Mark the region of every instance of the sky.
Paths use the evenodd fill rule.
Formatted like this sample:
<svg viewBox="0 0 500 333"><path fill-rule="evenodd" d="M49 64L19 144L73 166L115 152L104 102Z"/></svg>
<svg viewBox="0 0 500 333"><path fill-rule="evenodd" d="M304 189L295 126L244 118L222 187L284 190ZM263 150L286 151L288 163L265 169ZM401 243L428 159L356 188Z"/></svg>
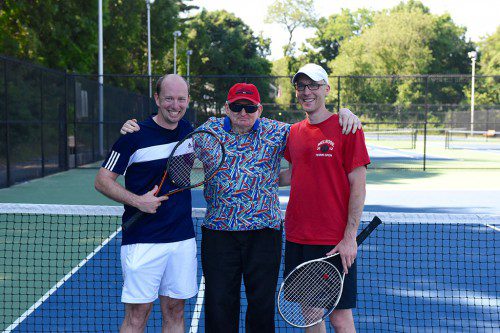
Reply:
<svg viewBox="0 0 500 333"><path fill-rule="evenodd" d="M448 12L456 24L467 28L467 38L477 42L484 36L493 34L500 23L500 0L420 0L423 4L429 8L432 14L440 15ZM211 11L224 9L233 13L251 27L257 36L262 30L264 37L271 38L271 61L282 57L282 46L286 44L288 38L288 34L284 27L277 24L269 24L263 23L269 6L274 0L249 0L245 1L237 0L192 0L193 4ZM322 16L327 17L335 13L340 13L341 7L353 10L364 8L375 10L390 8L400 3L402 0L315 0L315 11ZM314 36L313 29L300 29L294 32L294 40L298 48L308 38Z"/></svg>

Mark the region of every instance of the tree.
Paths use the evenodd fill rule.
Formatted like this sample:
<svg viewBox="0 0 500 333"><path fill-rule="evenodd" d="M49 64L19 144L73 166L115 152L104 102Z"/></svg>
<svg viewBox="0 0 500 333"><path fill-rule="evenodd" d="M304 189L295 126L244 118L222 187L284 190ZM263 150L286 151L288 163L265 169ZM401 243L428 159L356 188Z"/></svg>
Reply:
<svg viewBox="0 0 500 333"><path fill-rule="evenodd" d="M105 69L107 73L115 73L140 74L147 73L147 17L146 4L144 0L135 0L133 1L106 1L106 20L104 30L104 43ZM157 0L150 6L151 24L151 45L152 73L162 73L172 70L172 61L165 61L172 58L171 51L173 44L173 37L172 32L179 28L179 4L166 0Z"/></svg>
<svg viewBox="0 0 500 333"><path fill-rule="evenodd" d="M0 53L18 58L32 61L48 67L82 73L95 73L97 69L98 35L97 10L97 1L19 0L7 0L1 2L0 13ZM113 1L103 0L104 59L105 65L105 73L147 73L147 42L146 5L144 0ZM195 7L189 4L190 0L177 1L157 0L151 7L151 35L153 55L152 59L153 71L163 73L167 69L165 60L172 47L173 41L172 32L179 28L179 12L186 12Z"/></svg>
<svg viewBox="0 0 500 333"><path fill-rule="evenodd" d="M334 74L350 76L367 75L395 76L391 78L356 79L350 78L343 79L342 94L344 104L361 103L365 105L374 104L385 104L405 110L411 105L433 104L436 100L441 104L460 104L464 99L464 83L459 80L445 80L444 84L440 81L431 81L427 88L423 78L402 78L398 76L421 74L443 74L465 73L468 69L466 54L474 45L465 40L465 28L456 25L448 14L438 16L433 14L419 1L411 1L374 14L372 23L359 35L355 35L343 43L338 56L327 64ZM375 117L381 117L377 110L373 110ZM394 118L393 111L386 115Z"/></svg>
<svg viewBox="0 0 500 333"><path fill-rule="evenodd" d="M495 33L487 37L479 43L480 47L479 70L476 72L480 75L500 75L500 26L496 29ZM498 78L490 77L480 78L476 79L477 88L475 92L475 98L478 104L496 105L500 104L500 83ZM467 94L470 98L470 89L467 89Z"/></svg>
<svg viewBox="0 0 500 333"><path fill-rule="evenodd" d="M89 72L97 67L96 63L97 45L97 7L95 3L87 1L59 1L55 0L37 1L21 1L7 0L2 2L2 6L0 10L0 53L11 56L36 62L48 67L72 71Z"/></svg>
<svg viewBox="0 0 500 333"><path fill-rule="evenodd" d="M474 48L474 43L466 41L466 28L456 25L451 18L449 14L444 14L436 17L433 28L434 32L433 37L430 41L429 46L432 51L433 59L428 68L428 73L435 74L461 74L469 71L470 65L466 56L468 51Z"/></svg>
<svg viewBox="0 0 500 333"><path fill-rule="evenodd" d="M352 13L349 9L342 9L341 14L334 14L326 18L323 17L318 20L314 37L307 40L313 48L303 48L302 50L306 55L307 62L311 62L326 65L327 62L336 58L339 53L341 45L356 36L360 36L363 31L372 25L373 19L373 12L366 9L361 9Z"/></svg>
<svg viewBox="0 0 500 333"><path fill-rule="evenodd" d="M292 57L294 53L294 44L292 41L294 31L299 27L310 27L314 26L316 21L313 0L275 0L275 2L269 6L265 22L268 23L276 23L284 25L289 35L288 42L284 47L284 56Z"/></svg>
<svg viewBox="0 0 500 333"><path fill-rule="evenodd" d="M244 80L245 75L270 75L271 65L264 57L269 51L269 40L254 36L252 30L240 19L224 10L211 12L203 10L186 24L183 34L187 40L187 45L183 46L184 49L191 49L193 53L190 64L191 75L239 75L244 76L239 80ZM229 89L236 82L229 78L205 78L192 78L193 83L191 93L193 101L205 109L211 109L218 111L225 100ZM252 78L251 82L257 85L264 101L270 99L266 93L269 89L269 79L256 79Z"/></svg>

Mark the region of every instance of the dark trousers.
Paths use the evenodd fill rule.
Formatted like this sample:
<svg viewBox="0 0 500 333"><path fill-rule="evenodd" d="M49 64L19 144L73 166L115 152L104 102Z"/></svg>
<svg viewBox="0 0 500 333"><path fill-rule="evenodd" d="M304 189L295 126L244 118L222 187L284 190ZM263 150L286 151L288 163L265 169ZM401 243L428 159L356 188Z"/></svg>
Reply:
<svg viewBox="0 0 500 333"><path fill-rule="evenodd" d="M218 231L202 228L202 244L201 249L203 273L205 277L205 317L206 333L233 333L238 332L240 309L240 300L241 278L243 277L248 305L245 325L247 333L273 333L275 329L275 296L280 265L282 242L282 230L266 229L251 231Z"/></svg>

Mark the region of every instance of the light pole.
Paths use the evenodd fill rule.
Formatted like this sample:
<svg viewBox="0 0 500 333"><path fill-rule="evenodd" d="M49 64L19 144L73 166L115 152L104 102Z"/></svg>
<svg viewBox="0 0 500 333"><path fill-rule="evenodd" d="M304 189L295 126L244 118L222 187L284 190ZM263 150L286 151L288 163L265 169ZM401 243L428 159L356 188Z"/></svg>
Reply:
<svg viewBox="0 0 500 333"><path fill-rule="evenodd" d="M187 50L186 55L187 53L187 80L189 86L190 76L190 56L192 55L193 51L191 50Z"/></svg>
<svg viewBox="0 0 500 333"><path fill-rule="evenodd" d="M472 70L471 93L471 128L470 126L471 135L473 135L474 129L474 111L475 105L474 107L475 89L475 65L477 56L477 52L475 51L470 51L472 52L468 52L468 56L471 60Z"/></svg>
<svg viewBox="0 0 500 333"><path fill-rule="evenodd" d="M173 32L174 40L174 74L177 74L177 59L176 61L177 55L177 38L181 36L181 32L177 30Z"/></svg>
<svg viewBox="0 0 500 333"><path fill-rule="evenodd" d="M98 105L99 119L98 134L99 150L99 154L102 158L104 155L104 145L103 140L104 130L103 126L104 118L104 110L103 105L104 101L103 90L103 23L102 19L103 15L102 6L102 0L99 0L98 3L98 89Z"/></svg>
<svg viewBox="0 0 500 333"><path fill-rule="evenodd" d="M147 26L148 46L148 71L149 91L149 98L153 97L152 96L152 92L151 73L151 39L150 34L151 36L150 29L150 5L154 3L155 0L146 0L147 10Z"/></svg>

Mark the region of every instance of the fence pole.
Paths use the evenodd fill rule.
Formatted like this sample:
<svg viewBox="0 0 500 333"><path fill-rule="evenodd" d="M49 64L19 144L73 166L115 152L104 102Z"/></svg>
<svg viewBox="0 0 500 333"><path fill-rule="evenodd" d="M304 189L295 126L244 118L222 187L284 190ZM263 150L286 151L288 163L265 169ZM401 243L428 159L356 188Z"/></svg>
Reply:
<svg viewBox="0 0 500 333"><path fill-rule="evenodd" d="M426 152L427 134L428 114L429 105L428 104L429 81L429 75L425 75L425 103L424 124L424 136L423 165L423 171L426 171Z"/></svg>
<svg viewBox="0 0 500 333"><path fill-rule="evenodd" d="M72 85L73 95L73 121L74 143L74 168L78 168L78 138L79 140L77 133L77 93L76 89L77 81L77 77L76 75L72 75L72 79L73 87Z"/></svg>
<svg viewBox="0 0 500 333"><path fill-rule="evenodd" d="M40 137L41 159L41 174L43 178L45 175L45 164L44 143L44 100L43 96L44 92L43 85L43 72L44 71L40 70L39 82L40 86L40 115L39 119L40 123Z"/></svg>
<svg viewBox="0 0 500 333"><path fill-rule="evenodd" d="M4 97L5 127L5 139L4 137L5 145L5 150L6 154L5 158L6 162L6 184L9 188L12 184L11 176L10 153L9 149L10 145L9 134L9 124L8 101L8 92L7 69L7 61L8 60L4 59L4 93L5 99Z"/></svg>
<svg viewBox="0 0 500 333"><path fill-rule="evenodd" d="M69 150L68 143L68 109L69 105L68 100L68 78L67 69L64 72L64 101L60 104L59 111L59 139L60 137L59 146L59 164L60 168L64 171L68 170L69 159L68 148Z"/></svg>
<svg viewBox="0 0 500 333"><path fill-rule="evenodd" d="M341 83L341 79L339 75L337 78L337 112L341 111L340 110L340 95Z"/></svg>

